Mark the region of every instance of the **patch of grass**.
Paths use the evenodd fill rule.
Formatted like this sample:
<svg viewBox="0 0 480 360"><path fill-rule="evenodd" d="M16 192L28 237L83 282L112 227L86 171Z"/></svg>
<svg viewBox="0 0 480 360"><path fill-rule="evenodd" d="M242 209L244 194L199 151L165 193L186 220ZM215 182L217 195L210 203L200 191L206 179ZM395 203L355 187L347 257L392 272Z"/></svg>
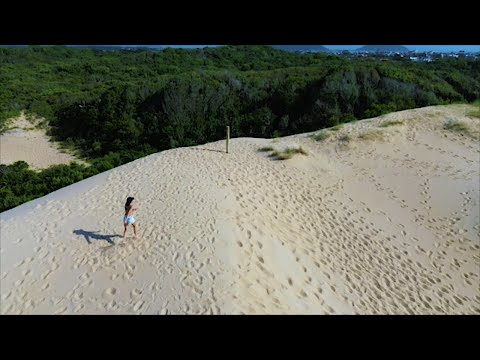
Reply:
<svg viewBox="0 0 480 360"><path fill-rule="evenodd" d="M473 110L467 113L466 115L470 117L473 117L480 118L480 107L479 105L478 109Z"/></svg>
<svg viewBox="0 0 480 360"><path fill-rule="evenodd" d="M304 149L300 147L301 148L288 148L282 152L274 150L270 156L278 160L285 160L290 159L295 155L297 154L308 155L308 154Z"/></svg>
<svg viewBox="0 0 480 360"><path fill-rule="evenodd" d="M277 160L285 160L290 159L294 156L293 155L292 153L280 152L276 152L275 156Z"/></svg>
<svg viewBox="0 0 480 360"><path fill-rule="evenodd" d="M43 120L38 123L37 123L35 127L38 129L47 130L48 128L48 122L47 120Z"/></svg>
<svg viewBox="0 0 480 360"><path fill-rule="evenodd" d="M37 129L46 130L48 127L48 120L37 115L37 114L27 111L23 112L27 121Z"/></svg>
<svg viewBox="0 0 480 360"><path fill-rule="evenodd" d="M0 130L0 134L7 133L5 132L12 131L17 129L21 129L17 126L12 126L10 127L5 127L1 132Z"/></svg>
<svg viewBox="0 0 480 360"><path fill-rule="evenodd" d="M448 130L456 132L460 134L469 136L479 140L480 137L480 129L476 128L475 129L472 125L465 123L465 122L450 118L444 124L443 129Z"/></svg>
<svg viewBox="0 0 480 360"><path fill-rule="evenodd" d="M278 157L279 153L279 152L275 150L268 156L273 157Z"/></svg>
<svg viewBox="0 0 480 360"><path fill-rule="evenodd" d="M444 129L459 132L468 132L469 130L469 126L465 123L458 120L453 119L449 119L445 122L444 127Z"/></svg>
<svg viewBox="0 0 480 360"><path fill-rule="evenodd" d="M351 136L347 134L345 134L341 136L338 139L339 141L344 142L348 142L352 140Z"/></svg>
<svg viewBox="0 0 480 360"><path fill-rule="evenodd" d="M24 111L25 119L32 124L35 124L37 121L37 117L32 113Z"/></svg>
<svg viewBox="0 0 480 360"><path fill-rule="evenodd" d="M301 154L306 156L309 154L301 147L297 148L290 148L286 150L287 153L294 154Z"/></svg>
<svg viewBox="0 0 480 360"><path fill-rule="evenodd" d="M328 130L333 131L338 131L344 127L344 124L339 124L335 126L328 129Z"/></svg>
<svg viewBox="0 0 480 360"><path fill-rule="evenodd" d="M86 161L88 159L84 158L84 154L81 149L78 148L72 141L67 139L66 141L61 142L55 141L57 145L58 150L65 153ZM55 140L50 139L50 141L54 141Z"/></svg>
<svg viewBox="0 0 480 360"><path fill-rule="evenodd" d="M273 133L273 138L279 138L281 137L281 133L277 130L276 129Z"/></svg>
<svg viewBox="0 0 480 360"><path fill-rule="evenodd" d="M20 112L18 112L18 114L15 112L9 112L8 115L10 117L6 118L0 118L0 134L2 134L6 132L15 128L16 127L11 127L11 126L15 119L15 117L20 115ZM7 116L5 114L1 114L3 117L4 115Z"/></svg>
<svg viewBox="0 0 480 360"><path fill-rule="evenodd" d="M379 125L379 127L383 127L382 128L398 125L402 125L404 123L401 121L386 121Z"/></svg>
<svg viewBox="0 0 480 360"><path fill-rule="evenodd" d="M264 147L260 148L259 147L258 152L265 152L274 151L274 148L270 146L266 146Z"/></svg>
<svg viewBox="0 0 480 360"><path fill-rule="evenodd" d="M370 130L359 135L358 138L362 139L363 140L382 140L384 137L383 133L381 131L377 130Z"/></svg>
<svg viewBox="0 0 480 360"><path fill-rule="evenodd" d="M322 141L327 139L330 135L329 133L325 131L322 131L318 133L310 136L317 141Z"/></svg>

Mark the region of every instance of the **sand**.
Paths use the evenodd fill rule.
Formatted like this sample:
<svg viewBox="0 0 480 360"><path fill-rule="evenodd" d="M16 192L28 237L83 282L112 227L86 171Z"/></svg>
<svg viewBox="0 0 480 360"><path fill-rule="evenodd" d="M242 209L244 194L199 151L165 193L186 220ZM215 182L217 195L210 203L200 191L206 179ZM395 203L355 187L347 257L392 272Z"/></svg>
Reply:
<svg viewBox="0 0 480 360"><path fill-rule="evenodd" d="M464 105L452 105L409 110L347 125L320 143L304 134L274 140L245 138L231 139L229 155L225 153L225 141L171 150L143 158L70 186L1 214L1 314L480 314L480 269L480 146L477 139L441 128L449 116L479 126L479 119L465 117ZM127 196L135 196L139 209L136 214L141 236L135 240L130 228L127 240L121 240L123 205ZM257 149L266 145L281 149L284 145L302 147L309 155L296 154L291 160L277 161ZM381 135L369 140L358 136L373 130L381 130ZM391 120L402 121L400 125L383 128L379 124Z"/></svg>
<svg viewBox="0 0 480 360"><path fill-rule="evenodd" d="M85 162L76 158L72 155L61 151L56 143L52 142L46 134L44 129L34 127L38 120L32 121L27 120L25 114L23 114L12 121L12 129L0 135L0 164L10 165L17 161L24 161L28 163L31 168L37 170L47 168L52 165L61 164L69 164L72 160L85 165Z"/></svg>

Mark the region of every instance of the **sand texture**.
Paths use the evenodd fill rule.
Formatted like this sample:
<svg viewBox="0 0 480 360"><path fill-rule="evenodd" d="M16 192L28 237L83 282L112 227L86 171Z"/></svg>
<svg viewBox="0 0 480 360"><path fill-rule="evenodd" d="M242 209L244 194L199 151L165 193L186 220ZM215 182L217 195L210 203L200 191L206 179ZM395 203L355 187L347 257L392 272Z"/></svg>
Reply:
<svg viewBox="0 0 480 360"><path fill-rule="evenodd" d="M408 110L346 125L319 142L305 134L276 139L237 138L230 141L230 154L225 154L225 141L167 151L140 159L68 187L1 214L1 314L480 314L480 187L480 144L475 137L442 128L448 118L458 119L477 129L480 119L465 117L465 105L451 105ZM141 236L136 241L130 228L127 240L121 240L123 207L126 196L135 196L139 208L136 215ZM286 147L301 147L308 155L295 154L291 159L280 161L257 149L269 146L280 151ZM402 123L386 127L380 126L392 120Z"/></svg>

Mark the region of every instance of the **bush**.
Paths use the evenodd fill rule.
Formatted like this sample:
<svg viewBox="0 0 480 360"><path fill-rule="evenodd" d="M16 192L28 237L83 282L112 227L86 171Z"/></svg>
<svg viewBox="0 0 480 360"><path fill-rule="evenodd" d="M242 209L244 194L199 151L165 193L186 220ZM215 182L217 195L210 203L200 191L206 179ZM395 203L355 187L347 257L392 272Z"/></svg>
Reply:
<svg viewBox="0 0 480 360"><path fill-rule="evenodd" d="M401 121L386 121L384 122L379 125L381 127L385 127L383 128L397 125L401 125L404 123Z"/></svg>
<svg viewBox="0 0 480 360"><path fill-rule="evenodd" d="M275 158L278 160L285 160L290 159L296 154L308 155L308 153L301 147L297 148L287 148L283 151L273 151L271 155L270 156Z"/></svg>
<svg viewBox="0 0 480 360"><path fill-rule="evenodd" d="M380 140L384 139L384 135L381 131L377 130L371 130L362 133L357 137L363 140Z"/></svg>
<svg viewBox="0 0 480 360"><path fill-rule="evenodd" d="M340 125L337 125L328 129L328 130L333 131L337 131L341 130L344 126L343 124L338 124Z"/></svg>
<svg viewBox="0 0 480 360"><path fill-rule="evenodd" d="M270 146L264 146L266 147L259 148L258 151L261 152L267 152L274 151L274 148Z"/></svg>
<svg viewBox="0 0 480 360"><path fill-rule="evenodd" d="M453 119L448 119L445 123L443 128L447 130L453 131L463 135L465 135L478 139L480 138L480 124L476 124L476 126L467 123L459 120Z"/></svg>
<svg viewBox="0 0 480 360"><path fill-rule="evenodd" d="M55 165L39 172L29 169L27 162L19 161L11 165L0 165L0 212L6 211L23 203L45 195L56 190L82 180L99 172L95 169L74 162L68 165Z"/></svg>
<svg viewBox="0 0 480 360"><path fill-rule="evenodd" d="M282 137L281 136L281 135L280 131L276 130L273 132L273 136L271 137L276 138Z"/></svg>
<svg viewBox="0 0 480 360"><path fill-rule="evenodd" d="M346 134L342 135L337 139L341 142L346 143L347 143L351 141L352 139L350 135Z"/></svg>
<svg viewBox="0 0 480 360"><path fill-rule="evenodd" d="M329 133L325 131L322 131L318 133L311 136L314 140L318 141L322 141L327 139L329 137Z"/></svg>
<svg viewBox="0 0 480 360"><path fill-rule="evenodd" d="M478 100L476 100L473 104L474 108L475 109L468 112L467 111L467 116L473 117L480 118L480 99Z"/></svg>

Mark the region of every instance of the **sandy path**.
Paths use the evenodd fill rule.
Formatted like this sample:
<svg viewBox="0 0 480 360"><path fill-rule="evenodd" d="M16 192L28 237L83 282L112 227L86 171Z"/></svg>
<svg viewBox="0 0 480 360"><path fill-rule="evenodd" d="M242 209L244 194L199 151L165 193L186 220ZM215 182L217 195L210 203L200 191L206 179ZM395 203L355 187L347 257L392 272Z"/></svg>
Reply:
<svg viewBox="0 0 480 360"><path fill-rule="evenodd" d="M146 157L1 214L1 313L85 313L194 314L201 313L428 314L480 314L479 270L480 266L480 147L477 140L441 129L446 117L463 118L462 106L441 106L405 111L349 125L322 142L317 142L303 134L281 139L278 143L263 139L232 139L230 154L225 154L223 141L196 147L172 150ZM141 239L120 241L123 202L128 195L137 197ZM266 145L280 147L284 144L298 144L308 151L309 156L297 155L288 161L275 161L257 149ZM380 129L386 139L372 141L357 139L357 135L370 129ZM379 128L379 123L392 120L404 121L401 125ZM337 139L348 133L352 139L349 143Z"/></svg>
<svg viewBox="0 0 480 360"><path fill-rule="evenodd" d="M34 125L26 119L25 115L23 114L11 124L15 129L6 132L0 136L0 164L10 165L17 161L25 161L34 169L43 169L56 164L67 164L73 161L84 163L83 161L69 154L61 152L56 144L52 142L42 129L34 129Z"/></svg>

